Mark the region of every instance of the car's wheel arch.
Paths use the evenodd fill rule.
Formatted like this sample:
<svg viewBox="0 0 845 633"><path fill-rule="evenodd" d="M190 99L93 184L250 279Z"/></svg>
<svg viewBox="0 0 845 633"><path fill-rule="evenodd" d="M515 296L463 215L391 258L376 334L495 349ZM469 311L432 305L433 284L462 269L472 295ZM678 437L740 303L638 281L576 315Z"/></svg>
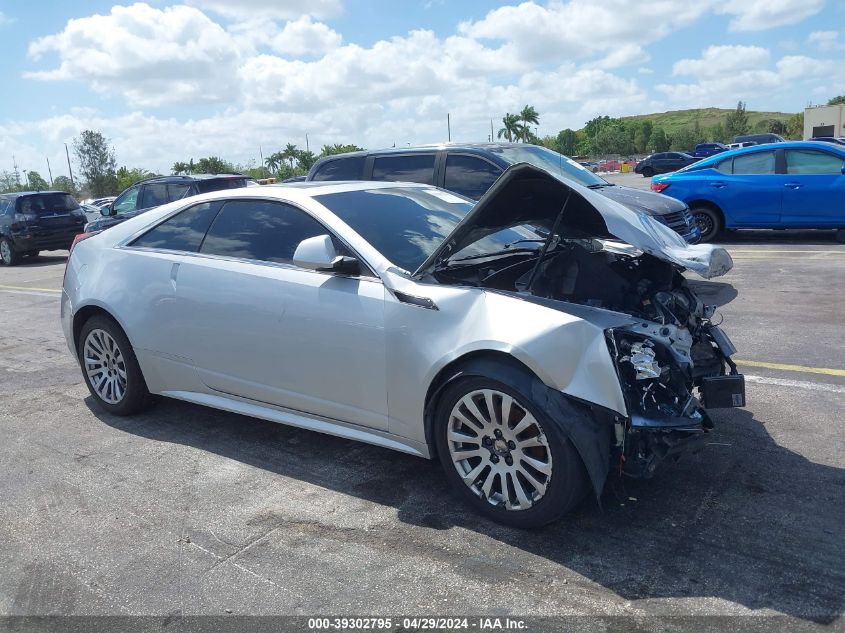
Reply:
<svg viewBox="0 0 845 633"><path fill-rule="evenodd" d="M78 308L74 313L72 323L72 331L74 347L76 351L79 347L79 339L85 323L93 317L99 315L107 317L116 322L132 345L134 346L132 339L124 323L111 311L101 304L97 303L89 303Z"/></svg>
<svg viewBox="0 0 845 633"><path fill-rule="evenodd" d="M718 214L722 222L722 227L726 226L726 217L723 208L711 200L700 198L688 200L687 204L692 212L696 207L702 207L710 209Z"/></svg>
<svg viewBox="0 0 845 633"><path fill-rule="evenodd" d="M611 428L604 416L594 416L589 405L578 401L547 385L524 363L510 354L493 350L482 350L468 353L452 361L441 369L430 383L426 393L424 418L426 442L432 458L436 458L435 418L440 398L447 387L456 381L472 377L487 377L508 385L544 411L549 417L573 443L589 476L597 497L601 494L609 469Z"/></svg>

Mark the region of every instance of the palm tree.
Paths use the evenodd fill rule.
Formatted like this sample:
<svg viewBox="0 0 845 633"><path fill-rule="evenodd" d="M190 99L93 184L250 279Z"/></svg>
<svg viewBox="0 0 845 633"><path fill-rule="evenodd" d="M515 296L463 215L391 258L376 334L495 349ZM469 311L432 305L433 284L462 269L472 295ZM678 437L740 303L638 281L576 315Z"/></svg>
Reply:
<svg viewBox="0 0 845 633"><path fill-rule="evenodd" d="M526 105L518 116L518 119L523 122L522 128L523 138L523 142L528 142L529 135L530 133L529 124L538 125L539 123L539 114L533 106Z"/></svg>
<svg viewBox="0 0 845 633"><path fill-rule="evenodd" d="M522 132L522 127L520 124L520 116L516 114L506 113L502 120L504 127L498 131L498 138L502 138L504 136L509 142L513 142L514 140L519 138Z"/></svg>
<svg viewBox="0 0 845 633"><path fill-rule="evenodd" d="M278 151L269 155L265 160L265 164L268 169L271 173L276 173L281 165L282 159L281 155Z"/></svg>
<svg viewBox="0 0 845 633"><path fill-rule="evenodd" d="M290 166L292 170L294 166L294 161L298 158L299 152L296 146L290 143L289 142L281 153L281 157L290 161Z"/></svg>

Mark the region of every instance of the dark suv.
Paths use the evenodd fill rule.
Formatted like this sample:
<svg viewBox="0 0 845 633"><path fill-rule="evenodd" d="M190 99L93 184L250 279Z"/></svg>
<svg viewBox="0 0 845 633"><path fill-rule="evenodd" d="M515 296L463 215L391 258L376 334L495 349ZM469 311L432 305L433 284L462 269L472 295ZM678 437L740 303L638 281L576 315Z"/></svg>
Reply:
<svg viewBox="0 0 845 633"><path fill-rule="evenodd" d="M477 144L450 144L357 152L328 156L315 163L306 179L311 181L368 180L417 182L437 186L476 200L486 192L504 170L513 164L525 162L559 174L563 177L590 188L632 209L647 213L676 231L688 242L697 243L701 234L693 221L687 205L668 196L612 184L567 157L544 147L520 143L481 143Z"/></svg>
<svg viewBox="0 0 845 633"><path fill-rule="evenodd" d="M167 203L203 193L226 189L240 188L257 184L253 178L238 174L196 174L183 176L163 176L151 178L135 184L124 191L107 207L102 209L103 218L96 219L85 226L85 232L94 232L103 230L149 210Z"/></svg>
<svg viewBox="0 0 845 633"><path fill-rule="evenodd" d="M35 256L42 250L64 250L70 247L76 235L82 232L86 221L86 217L78 202L69 194L59 191L25 192L0 194L0 258L4 264L10 266L19 263L22 256Z"/></svg>

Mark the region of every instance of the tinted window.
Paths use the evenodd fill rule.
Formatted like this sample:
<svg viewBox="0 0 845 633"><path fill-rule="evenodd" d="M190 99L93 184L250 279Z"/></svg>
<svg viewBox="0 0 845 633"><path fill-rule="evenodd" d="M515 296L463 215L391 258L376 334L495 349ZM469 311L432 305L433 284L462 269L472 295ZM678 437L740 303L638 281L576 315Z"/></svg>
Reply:
<svg viewBox="0 0 845 633"><path fill-rule="evenodd" d="M407 271L413 272L431 255L472 207L472 203L442 190L431 188L385 188L320 195L314 197L353 229L390 261ZM524 228L503 230L477 241L463 250L462 254L486 253L501 250L505 244L517 240L537 236Z"/></svg>
<svg viewBox="0 0 845 633"><path fill-rule="evenodd" d="M774 152L757 152L733 157L733 173L741 175L754 175L775 174L775 159Z"/></svg>
<svg viewBox="0 0 845 633"><path fill-rule="evenodd" d="M244 200L227 202L215 219L201 247L201 252L211 254L281 263L291 263L297 245L304 239L329 233L322 225L303 212L283 203Z"/></svg>
<svg viewBox="0 0 845 633"><path fill-rule="evenodd" d="M331 160L322 164L315 173L312 180L319 181L361 180L363 177L363 172L365 156L361 155Z"/></svg>
<svg viewBox="0 0 845 633"><path fill-rule="evenodd" d="M138 197L141 187L136 185L125 192L114 201L113 206L114 209L118 214L125 213L136 210Z"/></svg>
<svg viewBox="0 0 845 633"><path fill-rule="evenodd" d="M207 202L190 207L165 221L135 240L131 245L136 246L180 251L197 252L205 234L220 207L220 202Z"/></svg>
<svg viewBox="0 0 845 633"><path fill-rule="evenodd" d="M80 208L78 202L70 195L66 193L49 193L18 197L17 209L19 213L40 215L43 214L65 214Z"/></svg>
<svg viewBox="0 0 845 633"><path fill-rule="evenodd" d="M434 175L435 153L430 154L408 155L396 155L377 157L374 159L372 180L414 182L428 184L434 184Z"/></svg>
<svg viewBox="0 0 845 633"><path fill-rule="evenodd" d="M167 184L168 200L171 201L179 200L190 195L191 188L190 184Z"/></svg>
<svg viewBox="0 0 845 633"><path fill-rule="evenodd" d="M716 170L724 174L731 174L732 170L733 158L729 158L721 161L715 167Z"/></svg>
<svg viewBox="0 0 845 633"><path fill-rule="evenodd" d="M200 180L196 182L196 184L199 193L205 193L222 190L240 188L247 186L247 178L212 178L214 179Z"/></svg>
<svg viewBox="0 0 845 633"><path fill-rule="evenodd" d="M840 174L845 160L835 155L824 152L812 150L787 150L786 153L787 174Z"/></svg>
<svg viewBox="0 0 845 633"><path fill-rule="evenodd" d="M139 208L144 209L150 208L162 205L168 203L167 185L162 183L155 183L142 186L142 193Z"/></svg>
<svg viewBox="0 0 845 633"><path fill-rule="evenodd" d="M463 195L477 200L489 189L501 173L501 169L482 159L473 156L449 154L446 161L445 188Z"/></svg>

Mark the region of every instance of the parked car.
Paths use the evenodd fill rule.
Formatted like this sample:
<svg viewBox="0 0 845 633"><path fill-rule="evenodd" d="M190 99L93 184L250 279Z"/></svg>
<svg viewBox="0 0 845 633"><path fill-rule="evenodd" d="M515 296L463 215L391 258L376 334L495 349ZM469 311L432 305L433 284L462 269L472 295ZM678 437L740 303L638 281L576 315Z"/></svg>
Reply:
<svg viewBox="0 0 845 633"><path fill-rule="evenodd" d="M833 144L797 141L749 147L712 157L672 174L655 177L652 182L652 190L672 196L689 205L705 241L713 240L722 229L763 228L791 229L845 229L845 149ZM837 237L845 238L845 234L840 230Z"/></svg>
<svg viewBox="0 0 845 633"><path fill-rule="evenodd" d="M759 134L740 135L735 137L734 141L735 143L752 142L756 144L779 143L785 142L785 139L780 135L772 133L763 133Z"/></svg>
<svg viewBox="0 0 845 633"><path fill-rule="evenodd" d="M598 171L599 163L594 161L582 161L578 163L578 164L592 172Z"/></svg>
<svg viewBox="0 0 845 633"><path fill-rule="evenodd" d="M17 265L24 256L35 257L43 250L64 250L69 248L77 235L82 233L86 220L86 216L77 201L69 194L59 191L47 191L43 192L24 192L0 194L0 261L7 266Z"/></svg>
<svg viewBox="0 0 845 633"><path fill-rule="evenodd" d="M438 186L477 201L493 184L509 166L524 162L549 170L636 210L650 215L670 227L692 244L699 240L698 231L686 206L671 198L656 196L650 192L612 184L578 163L552 150L535 145L519 143L482 143L478 144L450 144L356 152L331 156L318 160L306 176L308 181L366 180L419 182Z"/></svg>
<svg viewBox="0 0 845 633"><path fill-rule="evenodd" d="M607 159L599 162L598 165L598 171L605 172L615 171L619 171L622 163L618 160L614 159Z"/></svg>
<svg viewBox="0 0 845 633"><path fill-rule="evenodd" d="M708 157L728 150L727 146L721 143L702 143L696 145L695 149L689 154L698 159Z"/></svg>
<svg viewBox="0 0 845 633"><path fill-rule="evenodd" d="M666 173L680 169L694 163L699 159L685 153L679 152L664 152L651 155L638 162L634 168L635 173L641 174L645 177L651 177L657 174Z"/></svg>
<svg viewBox="0 0 845 633"><path fill-rule="evenodd" d="M817 137L809 140L815 142L821 142L832 143L837 145L841 145L845 146L845 137Z"/></svg>
<svg viewBox="0 0 845 633"><path fill-rule="evenodd" d="M744 142L739 142L728 144L727 147L729 150L734 149L738 149L755 145L759 144L751 141L746 141Z"/></svg>
<svg viewBox="0 0 845 633"><path fill-rule="evenodd" d="M307 183L218 192L172 203L78 242L69 257L61 303L62 330L96 404L111 414L126 415L141 411L153 393L366 442L441 461L449 481L478 512L521 528L549 523L569 510L590 490L599 495L611 470L649 477L661 461L702 448L714 423L704 407L744 406L744 382L730 359L735 349L680 273L686 268L707 278L725 274L733 263L724 249L710 245L689 246L672 230L587 188L526 163L509 168L478 204L431 185L387 182ZM123 283L102 283L109 279L132 280L132 291Z"/></svg>
<svg viewBox="0 0 845 633"><path fill-rule="evenodd" d="M87 200L82 203L87 204L100 208L109 204L115 200L116 196L109 196L105 197Z"/></svg>
<svg viewBox="0 0 845 633"><path fill-rule="evenodd" d="M218 190L240 188L255 183L254 179L240 174L193 174L195 175L159 176L144 180L131 186L123 192L106 207L101 210L103 217L89 223L85 228L86 232L100 231L120 223L130 218L167 203L200 194Z"/></svg>

